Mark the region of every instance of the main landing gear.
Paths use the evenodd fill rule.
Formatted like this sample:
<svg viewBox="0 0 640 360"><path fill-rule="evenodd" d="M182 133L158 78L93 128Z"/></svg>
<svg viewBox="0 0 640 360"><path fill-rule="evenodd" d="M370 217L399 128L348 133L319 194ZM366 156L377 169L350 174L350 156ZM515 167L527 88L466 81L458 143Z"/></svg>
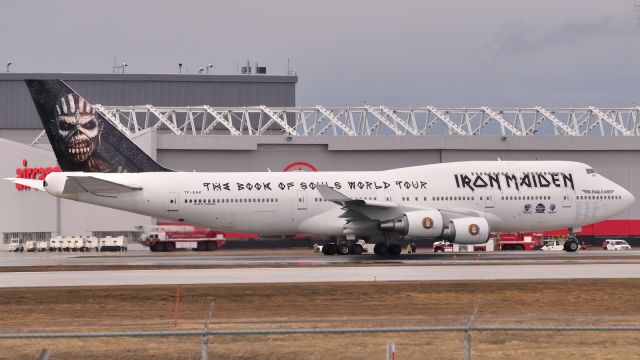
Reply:
<svg viewBox="0 0 640 360"><path fill-rule="evenodd" d="M328 242L322 246L322 253L325 255L360 255L364 252L365 240L361 240L357 241L356 238L348 239L344 237L332 237L329 242ZM400 239L391 239L386 237L383 239L379 238L377 239L373 250L376 255L381 256L397 256L401 254L402 250Z"/></svg>
<svg viewBox="0 0 640 360"><path fill-rule="evenodd" d="M579 244L573 228L568 228L569 232L567 240L565 242L563 247L565 251L570 252L574 252L578 250L579 246Z"/></svg>
<svg viewBox="0 0 640 360"><path fill-rule="evenodd" d="M364 250L361 244L358 243L353 240L349 240L336 238L332 238L329 242L323 245L322 250L323 255L361 255Z"/></svg>
<svg viewBox="0 0 640 360"><path fill-rule="evenodd" d="M374 252L376 255L383 256L397 256L401 254L402 246L399 244L392 243L392 244L377 243L374 247Z"/></svg>

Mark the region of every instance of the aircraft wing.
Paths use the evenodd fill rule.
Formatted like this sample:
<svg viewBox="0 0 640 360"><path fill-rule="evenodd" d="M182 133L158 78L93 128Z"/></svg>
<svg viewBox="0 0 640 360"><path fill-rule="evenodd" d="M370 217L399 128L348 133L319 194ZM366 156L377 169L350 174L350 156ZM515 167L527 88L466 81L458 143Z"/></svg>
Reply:
<svg viewBox="0 0 640 360"><path fill-rule="evenodd" d="M129 185L102 179L92 176L67 176L67 180L64 187L64 193L90 192L97 195L102 194L112 194L142 190L142 186Z"/></svg>
<svg viewBox="0 0 640 360"><path fill-rule="evenodd" d="M344 212L339 216L347 220L345 227L345 233L362 233L362 230L378 230L378 222L402 216L403 213L411 211L420 210L433 209L432 208L401 204L392 202L353 199L325 185L317 185L316 188L320 193L324 200L333 202L342 206ZM440 208L435 209L441 213L445 221L456 218L483 216L478 212L470 209L462 208Z"/></svg>
<svg viewBox="0 0 640 360"><path fill-rule="evenodd" d="M324 200L329 201L345 206L357 207L368 206L383 208L397 208L399 205L396 203L390 202L369 200L353 199L328 186L324 185L317 185L316 188L320 193Z"/></svg>
<svg viewBox="0 0 640 360"><path fill-rule="evenodd" d="M391 202L357 199L353 199L326 185L317 185L316 188L324 200L333 202L341 206L344 211L339 217L346 219L345 234L352 233L360 233L374 231L378 230L379 221L395 217L401 215L405 207L399 204Z"/></svg>

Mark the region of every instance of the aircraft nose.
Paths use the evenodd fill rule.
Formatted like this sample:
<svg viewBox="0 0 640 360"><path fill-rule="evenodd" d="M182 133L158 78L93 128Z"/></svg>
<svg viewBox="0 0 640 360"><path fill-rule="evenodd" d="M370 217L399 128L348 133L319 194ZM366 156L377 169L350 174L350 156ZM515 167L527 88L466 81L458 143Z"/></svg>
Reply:
<svg viewBox="0 0 640 360"><path fill-rule="evenodd" d="M625 209L629 207L635 203L635 197L632 193L625 189L621 187L622 196L625 204Z"/></svg>

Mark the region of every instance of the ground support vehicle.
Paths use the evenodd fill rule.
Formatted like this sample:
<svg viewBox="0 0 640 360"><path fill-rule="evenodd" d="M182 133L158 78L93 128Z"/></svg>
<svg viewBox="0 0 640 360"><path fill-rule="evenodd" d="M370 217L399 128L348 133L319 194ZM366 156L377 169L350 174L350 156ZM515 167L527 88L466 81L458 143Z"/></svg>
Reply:
<svg viewBox="0 0 640 360"><path fill-rule="evenodd" d="M50 252L57 251L62 251L62 236L57 236L50 238L50 239L48 243L48 249Z"/></svg>
<svg viewBox="0 0 640 360"><path fill-rule="evenodd" d="M17 238L11 238L10 240L9 247L9 251L12 252L24 252L25 248L24 243L21 239Z"/></svg>
<svg viewBox="0 0 640 360"><path fill-rule="evenodd" d="M45 240L41 240L36 242L36 251L41 252L43 252L47 250L48 248L48 242Z"/></svg>
<svg viewBox="0 0 640 360"><path fill-rule="evenodd" d="M224 245L226 241L223 233L218 232L210 229L187 225L182 226L176 225L159 227L158 230L146 233L142 235L142 241L144 245L148 246L150 250L154 252L163 251L174 251L178 249L185 249L197 251L215 251Z"/></svg>
<svg viewBox="0 0 640 360"><path fill-rule="evenodd" d="M500 250L525 250L529 251L539 249L543 244L543 235L540 233L501 233L497 235L500 246Z"/></svg>
<svg viewBox="0 0 640 360"><path fill-rule="evenodd" d="M79 251L83 251L87 252L92 250L97 251L98 251L99 245L99 241L97 237L91 236L85 236L84 238L83 236L82 246Z"/></svg>
<svg viewBox="0 0 640 360"><path fill-rule="evenodd" d="M25 242L25 248L27 252L36 252L37 250L37 242L33 240L31 240Z"/></svg>
<svg viewBox="0 0 640 360"><path fill-rule="evenodd" d="M109 236L99 239L99 247L100 251L127 251L127 239L123 236L117 236L115 237Z"/></svg>
<svg viewBox="0 0 640 360"><path fill-rule="evenodd" d="M48 247L48 245L46 241L42 241L30 240L25 243L26 251L31 252L40 252L45 251Z"/></svg>
<svg viewBox="0 0 640 360"><path fill-rule="evenodd" d="M603 248L606 250L615 251L622 251L631 250L631 246L624 240L618 239L606 239L603 244Z"/></svg>
<svg viewBox="0 0 640 360"><path fill-rule="evenodd" d="M570 241L564 240L548 240L544 242L544 244L540 249L540 250L545 251L567 251L567 246L575 244L577 245L577 242ZM579 247L575 248L577 249L572 250L568 250L569 252L573 252L579 249Z"/></svg>
<svg viewBox="0 0 640 360"><path fill-rule="evenodd" d="M469 244L456 244L445 240L434 242L432 246L434 252L466 252L489 251L493 251L495 246L494 239L490 238L486 243L473 245Z"/></svg>

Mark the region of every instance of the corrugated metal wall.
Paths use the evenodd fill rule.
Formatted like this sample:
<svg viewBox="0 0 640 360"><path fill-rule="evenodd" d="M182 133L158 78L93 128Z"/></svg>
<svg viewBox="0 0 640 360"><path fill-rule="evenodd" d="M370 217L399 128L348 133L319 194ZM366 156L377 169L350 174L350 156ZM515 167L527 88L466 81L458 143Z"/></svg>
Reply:
<svg viewBox="0 0 640 360"><path fill-rule="evenodd" d="M295 106L295 86L298 76L242 75L199 75L143 74L35 74L0 73L0 129L42 129L41 124L23 80L28 78L49 79L63 79L90 102L106 105L137 105L152 104L158 106L187 106L200 105L223 106L252 106L256 105L279 106Z"/></svg>

